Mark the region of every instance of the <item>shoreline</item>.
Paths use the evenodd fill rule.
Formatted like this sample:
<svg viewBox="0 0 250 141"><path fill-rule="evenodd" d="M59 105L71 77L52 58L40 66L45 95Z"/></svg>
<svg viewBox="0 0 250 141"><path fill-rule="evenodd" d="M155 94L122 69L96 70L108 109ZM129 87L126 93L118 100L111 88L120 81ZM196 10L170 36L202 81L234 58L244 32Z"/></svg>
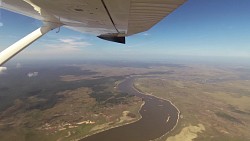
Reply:
<svg viewBox="0 0 250 141"><path fill-rule="evenodd" d="M139 118L133 121L132 121L119 125L112 126L108 128L97 131L89 134L85 136L80 138L81 139L76 139L73 141L79 141L90 136L100 133L106 131L111 130L111 129L123 126L134 123L142 119L142 114L141 116L140 112L145 103L145 102L144 100L140 107L138 111L136 112L139 114ZM126 80L126 77L123 81L119 82L116 86L120 85L122 83Z"/></svg>
<svg viewBox="0 0 250 141"><path fill-rule="evenodd" d="M75 141L79 141L90 136L100 133L106 131L111 130L111 129L123 126L134 123L138 121L143 117L139 114L141 116L139 118L133 121L125 123L120 125L112 126L108 128L104 129L98 131L87 135L79 139L75 139ZM139 112L144 105L145 103L144 101L141 105L139 111L138 109L138 114Z"/></svg>
<svg viewBox="0 0 250 141"><path fill-rule="evenodd" d="M142 119L142 114L141 116L140 112L145 103L145 102L144 100L140 107L138 111L136 112L138 113L140 117L137 119L133 121L125 123L120 125L112 126L108 128L97 131L89 134L85 136L78 139L75 139L75 141L79 141L90 136L106 131L119 127L134 123ZM178 117L175 125L171 130L159 137L152 140L156 140L160 139L175 129L178 123L180 116L180 110L169 100L156 96L153 95L145 92L146 93L141 92L140 90L135 87L134 82L134 80L132 86L134 90L143 95L151 96L156 98L159 99L166 101L168 101L171 105L175 107L176 110L177 108L178 113ZM127 79L124 79L124 80L120 82L117 86L124 82Z"/></svg>
<svg viewBox="0 0 250 141"><path fill-rule="evenodd" d="M176 106L172 103L173 102L164 98L159 97L148 93L146 92L144 93L137 88L136 87L133 81L133 89L137 91L139 93L145 95L154 97L162 100L170 102L170 104L176 108L178 112L178 116L177 121L175 125L171 130L167 132L163 135L153 140L157 140L162 138L175 129L179 121L180 117L180 110L176 107L178 106Z"/></svg>

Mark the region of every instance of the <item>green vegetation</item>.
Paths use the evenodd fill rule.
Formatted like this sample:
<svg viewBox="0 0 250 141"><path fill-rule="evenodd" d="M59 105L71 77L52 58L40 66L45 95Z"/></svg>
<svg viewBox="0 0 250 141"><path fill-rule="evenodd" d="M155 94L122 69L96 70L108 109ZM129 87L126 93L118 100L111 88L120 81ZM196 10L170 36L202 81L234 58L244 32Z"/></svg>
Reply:
<svg viewBox="0 0 250 141"><path fill-rule="evenodd" d="M61 81L61 75L71 74L89 76L98 74L89 70L85 71L75 67L65 67L56 69L47 68L40 69L38 77L27 77L26 74L29 71L25 69L17 71L18 72L10 70L9 75L1 76L0 87L1 91L0 98L0 132L1 140L35 141L68 140L81 138L91 133L98 132L109 128L113 126L121 125L125 123L133 121L139 118L138 110L142 102L139 98L125 93L120 93L114 88L117 84L117 82L123 80L123 76L113 76L88 79L84 79L76 81ZM128 120L120 121L120 117L126 118L123 114L124 111L128 111L133 117ZM104 123L110 123L106 126L94 131L93 128ZM17 82L15 77L19 77L19 82Z"/></svg>
<svg viewBox="0 0 250 141"><path fill-rule="evenodd" d="M250 101L250 80L246 80L250 72L245 72L237 71L233 68L228 68L205 66L192 66L180 69L176 68L172 74L164 75L164 74L136 79L135 85L140 91L170 100L176 105L181 112L180 120L175 130L166 135L165 137L157 140L165 141L169 137L173 137L179 134L182 134L183 129L190 126L195 126L199 124L204 125L205 130L197 134L198 136L192 139L194 141L211 141L209 140L224 141L228 140L231 141L246 141L250 139L249 133L250 131L250 118L249 113L250 109L249 105Z"/></svg>
<svg viewBox="0 0 250 141"><path fill-rule="evenodd" d="M38 69L31 68L12 69L8 69L8 74L0 75L0 132L1 140L20 140L18 141L31 140L43 141L50 140L71 140L110 128L112 126L122 125L135 120L139 118L138 110L143 102L140 99L131 95L117 91L116 85L123 80L126 76L133 75L139 76L134 85L141 91L169 100L181 110L181 115L178 124L174 130L156 141L166 141L168 137L183 137L187 135L192 141L246 141L250 139L250 109L249 105L250 101L250 73L249 68L241 69L232 67L196 65L191 65L187 66L179 65L149 64L131 64L113 63L97 64L75 65L64 67L42 67ZM38 71L40 74L36 77L27 78L27 72Z"/></svg>
<svg viewBox="0 0 250 141"><path fill-rule="evenodd" d="M241 121L234 117L225 113L221 112L216 112L215 114L218 116L231 121L237 123L243 124Z"/></svg>

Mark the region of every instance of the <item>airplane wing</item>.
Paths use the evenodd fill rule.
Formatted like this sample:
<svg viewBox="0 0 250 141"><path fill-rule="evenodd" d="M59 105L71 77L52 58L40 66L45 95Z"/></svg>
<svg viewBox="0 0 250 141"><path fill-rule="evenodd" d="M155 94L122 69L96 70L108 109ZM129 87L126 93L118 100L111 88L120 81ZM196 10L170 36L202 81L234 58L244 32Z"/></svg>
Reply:
<svg viewBox="0 0 250 141"><path fill-rule="evenodd" d="M157 23L185 2L187 0L0 0L1 8L28 16L42 21L47 24L48 29L39 29L43 31L36 39L32 40L32 42L34 41L47 32L52 29L62 26L78 31L88 33L96 34L99 38L107 40L121 43L125 43L125 37L148 30Z"/></svg>
<svg viewBox="0 0 250 141"><path fill-rule="evenodd" d="M120 37L132 35L141 32L148 30L162 19L173 11L178 7L186 1L184 0L2 0L2 8L34 18L42 21L51 22L59 22L67 27L78 31L92 33L96 35L112 35Z"/></svg>

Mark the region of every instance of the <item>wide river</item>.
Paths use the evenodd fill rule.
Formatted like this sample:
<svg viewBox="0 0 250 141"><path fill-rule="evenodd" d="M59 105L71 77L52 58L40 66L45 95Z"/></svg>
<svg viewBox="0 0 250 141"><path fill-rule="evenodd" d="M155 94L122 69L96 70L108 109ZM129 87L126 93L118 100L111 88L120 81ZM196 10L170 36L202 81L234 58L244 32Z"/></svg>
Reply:
<svg viewBox="0 0 250 141"><path fill-rule="evenodd" d="M142 98L145 102L144 106L142 107L140 111L139 111L142 117L141 119L136 122L104 131L85 138L80 141L147 141L155 139L160 137L170 131L174 128L178 121L179 113L175 106L172 105L171 102L164 100L151 96L142 94L134 89L133 84L134 79L133 78L129 78L124 81L120 83L118 87L121 92L127 93L138 96L138 97Z"/></svg>

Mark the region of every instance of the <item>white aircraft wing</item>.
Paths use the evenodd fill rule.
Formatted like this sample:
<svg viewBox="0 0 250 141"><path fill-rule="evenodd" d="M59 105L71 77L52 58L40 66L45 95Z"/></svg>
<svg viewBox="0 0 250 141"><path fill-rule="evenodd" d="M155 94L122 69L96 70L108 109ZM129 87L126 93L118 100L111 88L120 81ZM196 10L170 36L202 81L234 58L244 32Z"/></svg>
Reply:
<svg viewBox="0 0 250 141"><path fill-rule="evenodd" d="M121 43L125 43L125 36L133 35L134 34L145 31L149 29L185 2L187 0L0 0L1 8L18 13L43 21L47 27L47 29L42 29L41 36L40 34L34 39L26 39L34 41L44 34L50 30L61 26L65 26L71 29L83 32L95 34L100 38L107 40Z"/></svg>

